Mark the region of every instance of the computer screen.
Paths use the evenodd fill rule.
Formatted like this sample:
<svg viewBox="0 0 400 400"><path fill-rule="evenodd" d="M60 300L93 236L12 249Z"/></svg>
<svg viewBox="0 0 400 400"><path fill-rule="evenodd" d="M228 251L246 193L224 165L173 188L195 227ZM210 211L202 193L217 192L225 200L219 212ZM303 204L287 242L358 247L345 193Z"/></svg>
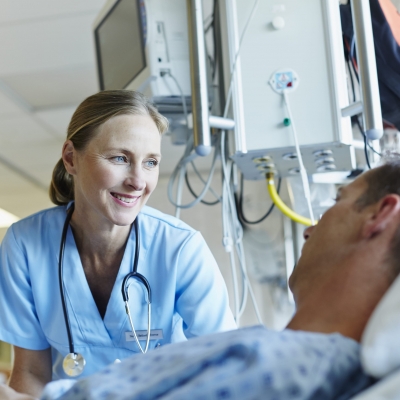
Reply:
<svg viewBox="0 0 400 400"><path fill-rule="evenodd" d="M146 66L146 62L144 46L143 25L142 15L143 11L143 1L137 0L119 0L114 5L100 23L95 30L95 36L99 82L101 90L116 89L122 89L128 85Z"/></svg>

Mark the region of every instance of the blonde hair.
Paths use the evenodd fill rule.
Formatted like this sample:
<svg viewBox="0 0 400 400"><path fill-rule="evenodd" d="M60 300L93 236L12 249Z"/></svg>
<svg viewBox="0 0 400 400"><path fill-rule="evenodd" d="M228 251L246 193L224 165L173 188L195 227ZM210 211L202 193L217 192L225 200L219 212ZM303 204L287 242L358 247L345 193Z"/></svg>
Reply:
<svg viewBox="0 0 400 400"><path fill-rule="evenodd" d="M109 90L102 91L87 98L78 106L72 117L68 127L66 140L71 140L76 150L83 150L97 133L97 127L98 127L114 116L127 114L134 115L147 115L151 117L155 123L161 135L168 129L168 120L158 112L155 106L144 96L141 93L127 90ZM52 178L49 190L49 195L52 202L57 205L63 205L67 204L74 199L74 186L72 176L66 171L62 157L57 163L53 171Z"/></svg>

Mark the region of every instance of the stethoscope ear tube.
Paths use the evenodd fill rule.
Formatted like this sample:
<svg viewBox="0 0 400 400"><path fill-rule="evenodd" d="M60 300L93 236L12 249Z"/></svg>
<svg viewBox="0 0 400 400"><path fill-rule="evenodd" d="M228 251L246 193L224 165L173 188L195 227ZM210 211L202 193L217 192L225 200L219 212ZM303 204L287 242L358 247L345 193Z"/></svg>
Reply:
<svg viewBox="0 0 400 400"><path fill-rule="evenodd" d="M146 353L148 349L150 341L151 333L151 304L152 300L151 289L150 285L148 281L144 276L137 272L138 262L139 258L140 244L139 230L138 223L138 215L134 222L135 227L136 241L136 245L133 271L125 276L123 280L121 289L123 298L125 305L126 314L127 314L133 335L138 347L142 353ZM132 319L130 312L129 305L129 281L132 277L142 283L145 287L147 291L148 301L147 299L148 313L147 335L145 348L143 349L139 341Z"/></svg>
<svg viewBox="0 0 400 400"><path fill-rule="evenodd" d="M63 360L63 369L66 374L73 377L79 375L83 372L86 362L84 358L81 354L75 352L68 311L65 301L63 278L63 261L65 246L67 231L74 209L74 204L73 202L67 212L67 216L64 223L61 240L59 258L59 282L61 299L65 323L68 337L69 347L69 354L66 355Z"/></svg>
<svg viewBox="0 0 400 400"><path fill-rule="evenodd" d="M68 228L74 209L74 204L72 204L67 212L67 216L64 223L61 240L59 258L59 282L61 298L62 305L65 323L68 337L69 347L70 353L75 354L74 350L74 346L73 339L70 327L70 323L69 319L68 308L66 307L64 291L63 276L63 260L66 238Z"/></svg>
<svg viewBox="0 0 400 400"><path fill-rule="evenodd" d="M128 283L129 279L133 278L141 282L146 288L148 296L148 304L151 304L152 300L151 293L151 288L149 283L145 277L139 273L137 272L132 272L127 275L124 278L122 285L122 294L124 302L127 303L129 300L129 295L128 291L129 289L129 285Z"/></svg>
<svg viewBox="0 0 400 400"><path fill-rule="evenodd" d="M137 216L134 222L135 232L136 237L135 254L134 260L133 271L124 277L121 289L123 300L127 304L129 297L128 291L129 287L128 283L129 279L134 278L140 281L146 288L148 296L148 303L151 304L152 300L151 292L151 288L149 282L144 276L137 272L138 263L139 259L140 247L140 240L139 225L138 220L139 216Z"/></svg>

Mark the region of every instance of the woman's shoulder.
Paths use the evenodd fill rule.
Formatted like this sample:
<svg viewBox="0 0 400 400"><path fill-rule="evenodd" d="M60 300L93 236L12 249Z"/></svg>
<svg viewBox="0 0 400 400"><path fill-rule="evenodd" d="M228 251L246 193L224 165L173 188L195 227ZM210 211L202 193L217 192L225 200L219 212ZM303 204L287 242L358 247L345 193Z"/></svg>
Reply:
<svg viewBox="0 0 400 400"><path fill-rule="evenodd" d="M56 206L46 209L42 210L23 218L16 222L11 225L10 229L16 233L31 232L37 232L43 229L48 229L52 226L58 226L61 222L65 220L66 210L66 206Z"/></svg>
<svg viewBox="0 0 400 400"><path fill-rule="evenodd" d="M154 223L165 226L166 228L170 228L176 230L186 231L192 233L198 232L197 231L181 220L173 216L164 213L158 210L148 206L146 206L141 210L139 219L149 223Z"/></svg>

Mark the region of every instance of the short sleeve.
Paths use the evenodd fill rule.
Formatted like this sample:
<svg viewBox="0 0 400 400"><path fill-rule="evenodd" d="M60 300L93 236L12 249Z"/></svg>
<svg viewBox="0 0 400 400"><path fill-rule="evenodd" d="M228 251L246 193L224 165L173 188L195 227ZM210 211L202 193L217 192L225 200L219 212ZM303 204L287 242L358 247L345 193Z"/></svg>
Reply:
<svg viewBox="0 0 400 400"><path fill-rule="evenodd" d="M228 294L226 286L213 255L199 232L196 232L189 237L181 248L177 263L178 265L176 303L176 308L183 320L183 330L187 338L198 336L210 333L230 330L236 328L236 324L229 306Z"/></svg>
<svg viewBox="0 0 400 400"><path fill-rule="evenodd" d="M1 244L0 252L0 340L24 348L34 350L42 350L48 348L49 344L46 339L37 316L30 280L28 260L26 252L18 242L12 225L8 230Z"/></svg>

